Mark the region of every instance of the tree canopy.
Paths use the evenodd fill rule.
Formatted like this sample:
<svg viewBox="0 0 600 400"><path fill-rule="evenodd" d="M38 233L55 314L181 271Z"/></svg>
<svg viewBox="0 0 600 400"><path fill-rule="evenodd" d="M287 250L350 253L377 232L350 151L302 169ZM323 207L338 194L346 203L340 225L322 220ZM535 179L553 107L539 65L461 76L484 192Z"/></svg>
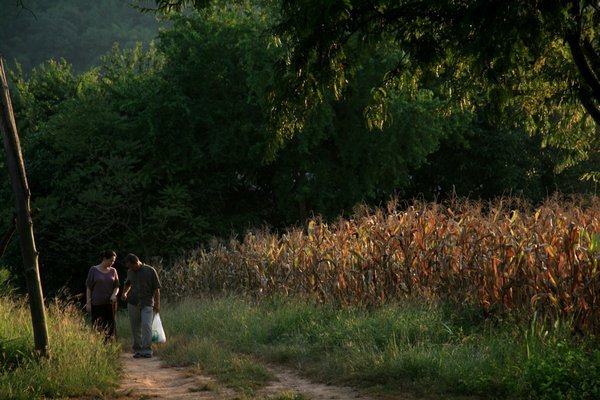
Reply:
<svg viewBox="0 0 600 400"><path fill-rule="evenodd" d="M282 0L266 2L277 7L278 21L273 28L289 54L282 64L284 84L279 85L279 103L273 109L273 116L283 134L296 131L300 127L312 108L320 104L324 91L332 91L338 98L360 70L357 65L361 53L377 46L394 46L397 58L384 70L366 115L374 128L389 121L386 93L393 88L432 89L437 96L452 101L448 109L485 108L495 114L493 123L519 125L531 134L540 134L544 142L569 152L564 157L567 166L596 155L600 149L600 5L594 0L549 1L537 2L474 0L470 1L440 0L371 1L353 0ZM209 6L212 2L205 0L154 0L158 12L179 12L187 6L201 8Z"/></svg>

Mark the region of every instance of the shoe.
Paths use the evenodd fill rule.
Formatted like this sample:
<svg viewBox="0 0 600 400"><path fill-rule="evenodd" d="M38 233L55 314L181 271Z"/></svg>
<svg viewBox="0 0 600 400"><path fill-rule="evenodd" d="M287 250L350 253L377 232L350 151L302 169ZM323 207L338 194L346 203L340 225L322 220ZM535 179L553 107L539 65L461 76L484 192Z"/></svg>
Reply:
<svg viewBox="0 0 600 400"><path fill-rule="evenodd" d="M138 353L136 352L133 356L133 358L140 358L144 356L140 353Z"/></svg>
<svg viewBox="0 0 600 400"><path fill-rule="evenodd" d="M151 358L154 356L151 354L142 354L141 357L146 358Z"/></svg>

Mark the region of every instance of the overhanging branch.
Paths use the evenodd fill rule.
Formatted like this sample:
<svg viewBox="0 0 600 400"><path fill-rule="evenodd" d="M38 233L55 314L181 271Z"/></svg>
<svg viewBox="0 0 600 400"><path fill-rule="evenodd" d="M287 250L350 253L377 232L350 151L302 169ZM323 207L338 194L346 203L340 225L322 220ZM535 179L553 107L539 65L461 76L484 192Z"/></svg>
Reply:
<svg viewBox="0 0 600 400"><path fill-rule="evenodd" d="M585 56L582 45L582 42L579 35L571 34L566 38L571 50L574 61L579 71L585 82L590 88L592 92L592 96L600 100L600 81L591 68Z"/></svg>
<svg viewBox="0 0 600 400"><path fill-rule="evenodd" d="M600 78L600 56L596 50L588 39L589 38L584 38L583 43L583 51L585 56L589 61L589 63L594 72L596 77Z"/></svg>
<svg viewBox="0 0 600 400"><path fill-rule="evenodd" d="M600 126L600 108L594 103L594 99L591 96L580 89L578 93L578 96L582 104L586 110L594 120L599 128Z"/></svg>

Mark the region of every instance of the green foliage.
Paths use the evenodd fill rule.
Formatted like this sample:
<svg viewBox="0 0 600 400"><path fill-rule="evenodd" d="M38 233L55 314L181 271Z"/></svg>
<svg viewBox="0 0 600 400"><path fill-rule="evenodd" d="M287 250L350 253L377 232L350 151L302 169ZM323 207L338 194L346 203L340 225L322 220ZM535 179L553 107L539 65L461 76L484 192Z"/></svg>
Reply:
<svg viewBox="0 0 600 400"><path fill-rule="evenodd" d="M529 136L524 131L490 126L484 123L474 124L463 137L451 136L443 140L438 150L427 156L426 162L416 168L411 169L411 183L404 195L411 197L423 195L428 199L456 196L489 199L505 194L522 196L536 202L544 201L550 192L595 194L593 184L579 180L583 173L595 167L597 156L591 156L590 160L584 161L566 170L560 170L560 166L565 154L552 148L542 146L539 136Z"/></svg>
<svg viewBox="0 0 600 400"><path fill-rule="evenodd" d="M180 13L189 8L194 8L200 10L207 7L213 2L210 0L181 0L177 1L161 0L156 0L156 8L150 8L144 6L145 0L136 0L138 3L142 3L138 7L143 11L147 11L158 12L166 15Z"/></svg>
<svg viewBox="0 0 600 400"><path fill-rule="evenodd" d="M17 76L16 110L19 120L28 122L22 126L30 185L35 194L33 206L41 209L36 231L41 252L42 274L50 287L59 288L69 276L76 281L65 283L78 288L88 266L96 260L89 257L104 247L147 255L175 256L181 249L195 247L211 234L223 234L250 222L259 202L256 198L257 185L253 178L260 167L267 139L255 93L249 87L253 69L265 68L267 47L259 39L254 15L243 16L235 25L236 14L225 10L208 21L193 17L176 22L173 30L162 34L160 53L153 47L144 52L140 46L132 50L113 49L100 67L79 76L74 75L66 63L50 62L26 80ZM201 57L188 57L188 50ZM248 52L251 43L256 52Z"/></svg>
<svg viewBox="0 0 600 400"><path fill-rule="evenodd" d="M531 397L547 400L570 399L597 399L600 395L600 350L597 349L587 352L580 348L573 347L566 339L551 340L541 352L530 357L527 361L524 368L525 378Z"/></svg>
<svg viewBox="0 0 600 400"><path fill-rule="evenodd" d="M64 60L57 61L50 60L32 71L32 76L28 79L24 78L23 71L20 65L12 76L17 88L14 104L17 113L15 117L19 131L28 134L38 132L42 126L51 116L59 111L60 104L76 95L80 79L73 73L71 65Z"/></svg>
<svg viewBox="0 0 600 400"><path fill-rule="evenodd" d="M319 117L322 121L327 115L328 121L308 122L303 132L286 144L274 164L280 173L275 176L273 185L281 197L277 197L278 209L286 211L284 220L307 219L311 210L317 210L322 216L333 217L342 210L349 211L360 201L370 202L383 201L396 191L402 191L410 182L409 171L424 162L426 156L437 149L441 140L449 135L454 130L457 135L462 135L460 124L455 124L462 116L453 120L444 119L438 112L441 105L439 101L424 94L415 102L397 93L390 108L394 116L394 123L380 131L369 131L361 119L361 114L366 86L357 87L357 94L339 103L331 103ZM289 205L297 205L298 209L290 208Z"/></svg>
<svg viewBox="0 0 600 400"><path fill-rule="evenodd" d="M270 79L272 54L260 32L263 21L260 13L240 14L234 10L218 9L211 13L176 19L172 30L163 32L160 37L159 48L167 61L162 72L165 81L172 89L171 100L159 99L163 104L177 105L178 110L163 110L160 121L156 122L160 135L156 138L162 151L167 151L173 163L163 161L161 168L168 176L191 189L195 205L207 216L209 229L214 233L221 233L229 229L260 222L254 213L263 201L262 188L258 180L269 138L265 125L264 99L261 92Z"/></svg>
<svg viewBox="0 0 600 400"><path fill-rule="evenodd" d="M38 195L32 205L41 209L40 216L36 221L39 240L45 250L41 265L59 265L64 258L64 250L75 252L70 260L83 260L92 249L116 247L113 239L116 231L123 231L134 237L146 233L138 231L125 231L125 219L138 211L134 209L142 197L138 190L148 182L139 171L139 166L143 162L137 153L141 147L141 140L131 136L135 120L123 118L99 74L91 72L78 78L76 93L60 103L60 111L52 114L37 133L29 135L28 146L31 161L28 172L31 180L31 187ZM49 282L60 282L65 276L54 268L43 268ZM82 266L68 264L63 266L75 276L81 276ZM89 260L83 265L87 265L96 260ZM124 77L128 71L122 68ZM143 69L150 74L150 69ZM27 88L20 92L27 93ZM23 119L28 120L26 114Z"/></svg>
<svg viewBox="0 0 600 400"><path fill-rule="evenodd" d="M600 14L592 2L554 2L537 3L476 1L468 2L419 1L403 2L381 0L372 2L331 0L323 2L280 1L281 19L275 30L288 53L286 67L282 79L279 125L283 131L293 131L303 126L310 109L319 106L328 91L342 97L345 88L360 76L360 54L379 46L392 47L399 56L380 76L379 89L374 90L371 124L380 128L388 118L385 97L377 94L390 88L399 87L414 93L424 88L449 101L448 111L471 109L488 115L486 119L495 126L501 124L542 135L546 142L569 152L562 157L565 166L587 158L597 152L597 125L600 121L599 99L597 23ZM576 55L581 53L586 62L578 62ZM593 71L586 75L584 63Z"/></svg>
<svg viewBox="0 0 600 400"><path fill-rule="evenodd" d="M11 277L11 273L9 269L5 267L1 266L0 267L0 296L4 296L8 295L12 293L14 289Z"/></svg>

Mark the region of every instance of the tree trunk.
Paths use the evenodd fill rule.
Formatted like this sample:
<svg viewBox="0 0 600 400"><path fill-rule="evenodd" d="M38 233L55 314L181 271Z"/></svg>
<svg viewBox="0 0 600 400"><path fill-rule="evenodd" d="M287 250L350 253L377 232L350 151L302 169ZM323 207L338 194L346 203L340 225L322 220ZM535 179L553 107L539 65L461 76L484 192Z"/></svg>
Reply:
<svg viewBox="0 0 600 400"><path fill-rule="evenodd" d="M42 356L48 356L48 333L46 323L46 316L38 266L38 255L35 244L30 207L30 194L16 126L3 61L0 57L0 79L2 86L0 96L1 125L8 169L14 194L16 211L16 228L18 233L23 260L24 272L27 284L34 336L35 350Z"/></svg>

